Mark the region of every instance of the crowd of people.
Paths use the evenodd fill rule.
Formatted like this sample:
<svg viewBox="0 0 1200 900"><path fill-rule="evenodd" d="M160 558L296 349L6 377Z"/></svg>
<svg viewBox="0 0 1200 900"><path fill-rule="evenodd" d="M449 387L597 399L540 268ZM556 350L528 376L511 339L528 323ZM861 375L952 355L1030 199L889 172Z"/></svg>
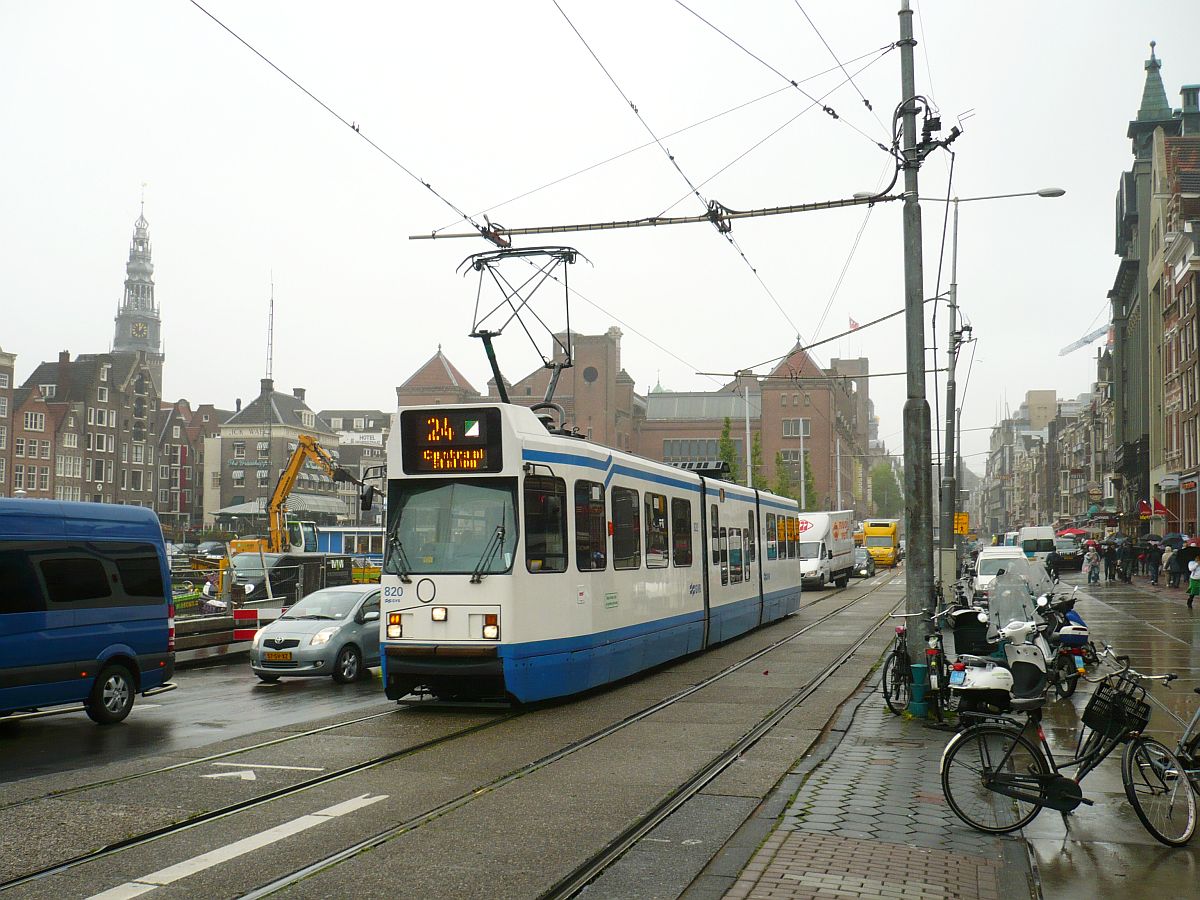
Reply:
<svg viewBox="0 0 1200 900"><path fill-rule="evenodd" d="M1188 608L1192 607L1196 596L1200 594L1200 563L1193 547L1177 548L1154 540L1137 543L1129 540L1117 541L1106 540L1098 542L1091 541L1087 543L1083 559L1082 570L1089 584L1098 584L1102 579L1107 583L1120 582L1131 583L1135 575L1145 576L1151 585L1160 585L1160 578L1165 578L1167 588L1181 588L1186 579Z"/></svg>

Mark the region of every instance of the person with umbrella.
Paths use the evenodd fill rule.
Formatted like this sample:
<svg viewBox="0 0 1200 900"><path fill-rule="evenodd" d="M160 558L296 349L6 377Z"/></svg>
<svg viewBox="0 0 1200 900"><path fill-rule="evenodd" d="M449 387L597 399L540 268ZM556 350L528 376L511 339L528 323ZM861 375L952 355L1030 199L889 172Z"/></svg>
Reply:
<svg viewBox="0 0 1200 900"><path fill-rule="evenodd" d="M1160 560L1161 568L1167 572L1168 588L1177 588L1179 585L1179 579L1181 572L1181 568L1180 564L1176 558L1177 554L1175 549L1170 544L1164 544L1164 548Z"/></svg>
<svg viewBox="0 0 1200 900"><path fill-rule="evenodd" d="M1188 562L1189 579L1189 583L1187 591L1187 606L1191 610L1196 595L1200 593L1200 563L1194 558Z"/></svg>
<svg viewBox="0 0 1200 900"><path fill-rule="evenodd" d="M1088 584L1094 584L1099 582L1101 560L1094 543L1087 547L1087 550L1084 555L1083 564L1083 570L1087 577Z"/></svg>

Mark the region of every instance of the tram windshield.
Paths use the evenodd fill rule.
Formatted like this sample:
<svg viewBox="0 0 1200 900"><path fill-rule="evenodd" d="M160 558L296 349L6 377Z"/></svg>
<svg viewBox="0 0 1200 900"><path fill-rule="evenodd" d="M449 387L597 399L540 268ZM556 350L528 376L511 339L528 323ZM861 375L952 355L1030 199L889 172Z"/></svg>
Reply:
<svg viewBox="0 0 1200 900"><path fill-rule="evenodd" d="M406 479L392 482L389 491L388 530L383 571L388 574L471 574L478 568L482 574L508 572L511 568L518 536L515 519L515 479L473 479L467 480ZM503 541L497 552L491 552L499 527L503 527Z"/></svg>

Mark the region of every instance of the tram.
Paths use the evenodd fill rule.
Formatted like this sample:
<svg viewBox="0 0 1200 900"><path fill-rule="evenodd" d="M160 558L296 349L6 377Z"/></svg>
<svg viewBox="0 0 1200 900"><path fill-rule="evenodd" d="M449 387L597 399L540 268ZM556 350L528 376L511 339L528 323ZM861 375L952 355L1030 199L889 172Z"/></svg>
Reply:
<svg viewBox="0 0 1200 900"><path fill-rule="evenodd" d="M389 439L386 525L382 582L381 653L387 697L396 700L422 689L441 699L500 699L524 703L569 695L610 683L725 641L797 611L801 599L797 502L596 445L573 434L552 430L532 410L515 404L401 408Z"/></svg>

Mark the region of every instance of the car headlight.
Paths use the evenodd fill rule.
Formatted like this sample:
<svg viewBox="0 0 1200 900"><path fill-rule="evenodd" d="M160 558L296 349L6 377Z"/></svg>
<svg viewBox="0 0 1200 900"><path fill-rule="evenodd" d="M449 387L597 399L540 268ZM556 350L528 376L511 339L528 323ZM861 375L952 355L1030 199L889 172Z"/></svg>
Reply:
<svg viewBox="0 0 1200 900"><path fill-rule="evenodd" d="M310 645L315 646L325 645L330 639L339 629L337 626L325 628L313 635L310 641Z"/></svg>
<svg viewBox="0 0 1200 900"><path fill-rule="evenodd" d="M264 629L260 629L255 632L252 641L252 648L257 649L260 645Z"/></svg>

